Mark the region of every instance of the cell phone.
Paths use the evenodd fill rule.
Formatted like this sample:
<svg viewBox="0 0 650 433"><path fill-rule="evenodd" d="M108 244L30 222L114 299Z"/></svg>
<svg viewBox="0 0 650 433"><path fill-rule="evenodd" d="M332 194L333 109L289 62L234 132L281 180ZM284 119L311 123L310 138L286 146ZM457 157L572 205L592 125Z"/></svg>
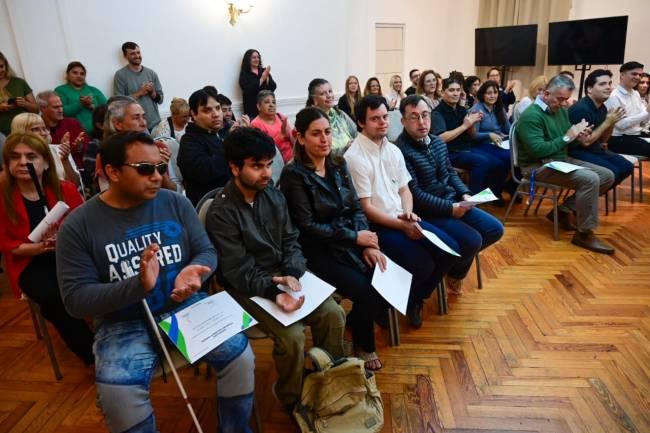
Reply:
<svg viewBox="0 0 650 433"><path fill-rule="evenodd" d="M13 97L11 98L9 98L7 102L11 105L15 105L17 101L17 98Z"/></svg>

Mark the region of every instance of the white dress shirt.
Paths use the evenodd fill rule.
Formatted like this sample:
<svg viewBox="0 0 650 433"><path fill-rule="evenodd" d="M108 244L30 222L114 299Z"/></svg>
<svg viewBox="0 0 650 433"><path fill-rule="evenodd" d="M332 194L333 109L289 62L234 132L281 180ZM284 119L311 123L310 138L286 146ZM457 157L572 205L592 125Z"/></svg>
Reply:
<svg viewBox="0 0 650 433"><path fill-rule="evenodd" d="M618 107L623 107L626 113L625 117L615 124L612 136L631 135L639 135L642 129L644 124L650 120L650 113L647 112L646 107L643 103L637 90L627 91L623 86L619 85L611 94L609 98L605 103L608 110Z"/></svg>
<svg viewBox="0 0 650 433"><path fill-rule="evenodd" d="M411 178L406 166L402 152L385 138L379 146L363 134L359 134L344 155L355 188L360 199L369 197L373 206L392 217L396 217L403 212L401 198L399 194L400 188L407 186Z"/></svg>

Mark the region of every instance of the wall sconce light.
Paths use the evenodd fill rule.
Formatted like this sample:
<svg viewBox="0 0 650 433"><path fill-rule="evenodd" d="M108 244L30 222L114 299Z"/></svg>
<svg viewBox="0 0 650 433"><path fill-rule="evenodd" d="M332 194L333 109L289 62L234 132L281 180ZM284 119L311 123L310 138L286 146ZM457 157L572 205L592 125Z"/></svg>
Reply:
<svg viewBox="0 0 650 433"><path fill-rule="evenodd" d="M229 23L233 26L235 25L240 15L245 14L249 12L253 9L254 5L252 0L225 0L228 6L229 19Z"/></svg>

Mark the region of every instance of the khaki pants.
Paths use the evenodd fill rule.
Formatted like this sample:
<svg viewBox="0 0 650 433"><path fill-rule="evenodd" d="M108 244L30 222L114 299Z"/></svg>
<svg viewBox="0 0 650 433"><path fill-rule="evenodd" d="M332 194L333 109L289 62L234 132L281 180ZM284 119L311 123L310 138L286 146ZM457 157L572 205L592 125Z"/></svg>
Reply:
<svg viewBox="0 0 650 433"><path fill-rule="evenodd" d="M335 359L343 357L343 337L345 325L345 314L342 308L329 296L320 306L305 318L289 326L285 327L254 302L247 297L230 292L237 302L259 322L260 329L271 336L274 341L273 356L279 379L275 387L276 395L283 405L292 408L300 399L304 369L305 338L304 329L305 325L310 325L314 346L327 350Z"/></svg>
<svg viewBox="0 0 650 433"><path fill-rule="evenodd" d="M598 202L599 196L609 190L614 181L614 174L609 169L577 159L569 157L566 162L584 167L584 169L576 170L570 173L563 173L546 167L538 168L536 174L536 180L547 183L570 188L576 191L562 205L576 213L577 227L579 231L595 230L598 225ZM522 172L527 178L534 167L522 167Z"/></svg>

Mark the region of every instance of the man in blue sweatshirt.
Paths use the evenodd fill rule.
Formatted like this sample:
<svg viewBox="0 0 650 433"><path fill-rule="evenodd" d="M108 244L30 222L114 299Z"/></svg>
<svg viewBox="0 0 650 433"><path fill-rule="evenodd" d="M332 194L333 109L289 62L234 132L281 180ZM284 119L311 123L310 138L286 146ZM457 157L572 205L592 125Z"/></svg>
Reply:
<svg viewBox="0 0 650 433"><path fill-rule="evenodd" d="M65 308L75 317L93 317L96 327L94 350L96 361L96 384L99 404L110 432L156 432L155 420L149 396L149 387L153 372L161 361L157 353L157 341L152 341L141 303L144 298L157 319L199 301L206 294L197 292L203 282L216 268L217 256L192 206L183 196L161 189L162 178L168 168L151 136L140 132L123 132L115 135L103 144L100 151L103 169L110 184L108 189L71 214L59 232L57 242L57 272ZM247 424L251 414L254 385L254 358L246 337L239 333L202 358L217 370L219 379L218 400L220 432L249 432Z"/></svg>

